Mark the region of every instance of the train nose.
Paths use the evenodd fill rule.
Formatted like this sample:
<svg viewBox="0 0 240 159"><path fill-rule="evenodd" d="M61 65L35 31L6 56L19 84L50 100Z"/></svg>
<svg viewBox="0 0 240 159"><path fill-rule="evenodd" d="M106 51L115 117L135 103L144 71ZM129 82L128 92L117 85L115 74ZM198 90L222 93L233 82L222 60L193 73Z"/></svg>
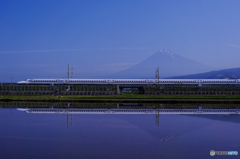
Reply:
<svg viewBox="0 0 240 159"><path fill-rule="evenodd" d="M27 82L25 81L21 81L17 82L17 84L27 84Z"/></svg>

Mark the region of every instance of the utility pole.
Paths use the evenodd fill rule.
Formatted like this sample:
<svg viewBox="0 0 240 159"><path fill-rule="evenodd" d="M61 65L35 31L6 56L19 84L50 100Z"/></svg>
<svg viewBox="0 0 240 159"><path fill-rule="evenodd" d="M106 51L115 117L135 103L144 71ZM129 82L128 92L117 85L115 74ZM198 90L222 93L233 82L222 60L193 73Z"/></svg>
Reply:
<svg viewBox="0 0 240 159"><path fill-rule="evenodd" d="M73 79L73 68L72 66L71 73L71 79Z"/></svg>
<svg viewBox="0 0 240 159"><path fill-rule="evenodd" d="M12 79L15 77L10 77L11 78L11 82L12 84Z"/></svg>
<svg viewBox="0 0 240 159"><path fill-rule="evenodd" d="M69 63L68 66L68 89L66 90L69 90Z"/></svg>
<svg viewBox="0 0 240 159"><path fill-rule="evenodd" d="M156 70L155 74L155 78L158 79L158 86L159 84L159 67L157 67Z"/></svg>

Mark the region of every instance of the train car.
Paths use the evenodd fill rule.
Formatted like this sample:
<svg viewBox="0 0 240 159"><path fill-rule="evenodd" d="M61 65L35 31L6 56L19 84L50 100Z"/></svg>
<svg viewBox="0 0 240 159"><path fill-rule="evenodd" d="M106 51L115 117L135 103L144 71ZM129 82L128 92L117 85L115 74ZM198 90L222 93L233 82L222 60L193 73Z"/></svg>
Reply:
<svg viewBox="0 0 240 159"><path fill-rule="evenodd" d="M91 84L95 84L99 85L104 84L104 85L109 84L125 84L129 85L134 84L152 85L154 84L159 85L157 84L164 85L196 85L200 86L205 85L229 85L229 84L233 85L240 84L240 80L236 79L158 79L109 79L62 79L26 79L25 81L21 81L17 82L17 84L21 84L38 85L44 85L48 84L53 85L64 85L68 84L72 85L77 84L75 85Z"/></svg>

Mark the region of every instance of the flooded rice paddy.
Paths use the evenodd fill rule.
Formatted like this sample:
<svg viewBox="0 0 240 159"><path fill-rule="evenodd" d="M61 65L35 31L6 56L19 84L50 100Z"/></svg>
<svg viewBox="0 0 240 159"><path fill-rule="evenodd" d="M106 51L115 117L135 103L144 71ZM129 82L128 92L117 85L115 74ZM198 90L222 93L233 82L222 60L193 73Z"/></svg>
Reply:
<svg viewBox="0 0 240 159"><path fill-rule="evenodd" d="M209 151L240 151L240 107L237 105L192 105L143 104L129 103L122 104L90 103L86 104L82 103L53 103L0 103L0 125L1 129L0 138L0 150L1 158L120 158L205 158L212 158ZM238 158L240 155L224 156L220 158Z"/></svg>

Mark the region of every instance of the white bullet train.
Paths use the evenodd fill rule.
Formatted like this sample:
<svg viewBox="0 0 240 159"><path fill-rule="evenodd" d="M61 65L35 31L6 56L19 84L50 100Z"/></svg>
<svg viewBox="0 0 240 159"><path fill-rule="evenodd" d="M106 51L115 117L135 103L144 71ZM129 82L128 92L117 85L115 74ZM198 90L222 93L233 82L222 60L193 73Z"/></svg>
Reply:
<svg viewBox="0 0 240 159"><path fill-rule="evenodd" d="M151 84L172 85L176 84L191 85L197 85L201 86L202 84L207 85L227 85L231 84L232 85L236 85L240 84L240 79L159 79L159 82L158 79L68 79L27 79L24 81L20 81L16 83L19 84L27 84L36 85L49 84L53 85L66 84L72 84L70 85L77 84L77 85L84 84L110 84L141 84L146 85Z"/></svg>

